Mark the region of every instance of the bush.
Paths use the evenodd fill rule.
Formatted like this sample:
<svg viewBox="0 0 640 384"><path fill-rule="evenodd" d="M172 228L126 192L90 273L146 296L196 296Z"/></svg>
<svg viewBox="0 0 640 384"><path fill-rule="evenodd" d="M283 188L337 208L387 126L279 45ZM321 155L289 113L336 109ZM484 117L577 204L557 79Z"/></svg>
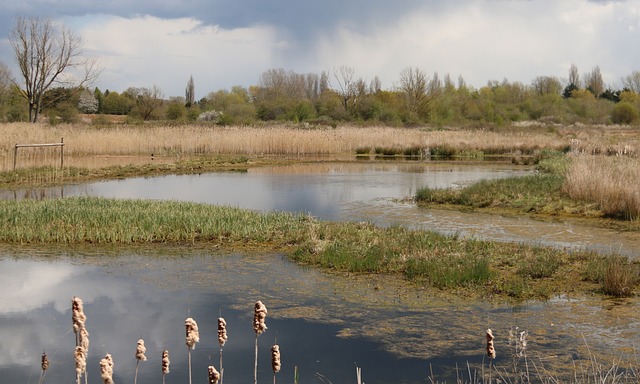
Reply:
<svg viewBox="0 0 640 384"><path fill-rule="evenodd" d="M611 114L611 119L613 123L618 124L632 124L637 121L639 116L638 111L635 106L628 102L620 102L612 109Z"/></svg>
<svg viewBox="0 0 640 384"><path fill-rule="evenodd" d="M199 121L214 122L218 122L218 120L223 116L222 112L219 112L214 110L210 110L210 111L203 112L199 114L197 120Z"/></svg>

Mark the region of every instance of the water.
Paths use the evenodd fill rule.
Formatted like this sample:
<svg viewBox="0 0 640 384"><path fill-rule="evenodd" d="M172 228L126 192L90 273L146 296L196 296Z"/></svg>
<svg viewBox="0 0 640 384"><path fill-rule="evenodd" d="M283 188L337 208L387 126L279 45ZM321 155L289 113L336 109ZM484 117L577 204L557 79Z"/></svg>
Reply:
<svg viewBox="0 0 640 384"><path fill-rule="evenodd" d="M146 341L148 362L140 363L139 384L160 383L160 350L169 348L172 363L167 382L187 382L187 351L184 342L184 319L191 316L200 324L201 342L192 353L194 382L205 382L207 365L219 365L215 330L217 317L222 313L229 326L229 340L224 349L225 383L251 382L253 378L253 347L256 338L251 328L253 303L259 298L269 307L268 331L260 337L259 382L271 382L269 348L275 341L281 346L283 367L277 381L293 381L293 370L297 365L301 383L342 383L355 381L355 366L362 367L364 383L425 383L432 369L436 380L456 379L456 364L467 379L467 363L472 371L481 372L484 352L484 330L490 326L495 332L499 367L510 368L509 330L517 326L529 332L529 357L557 372L569 372L573 360L589 357L590 351L597 351L597 357L606 362L616 358L635 358L634 352L639 342L640 309L637 301L560 297L543 303L533 302L519 304L476 302L454 299L439 291L422 291L385 276L336 276L295 265L276 254L229 254L207 248L181 247L128 248L56 247L0 247L0 383L38 383L41 352L46 351L51 362L46 383L74 383L73 334L71 327L70 298L83 297L91 343L89 354L89 383L99 383L98 361L107 353L114 355L116 383L133 382L135 343L140 337ZM508 241L524 241L565 247L638 250L637 237L561 222L540 222L527 219L423 209L402 200L423 186L438 187L459 186L481 179L530 173L528 169L506 165L361 163L309 165L258 169L243 173L139 178L33 191L10 191L5 198L87 195L122 198L173 199L237 206L264 211L277 210L303 211L328 220L368 220L384 226L396 224Z"/></svg>

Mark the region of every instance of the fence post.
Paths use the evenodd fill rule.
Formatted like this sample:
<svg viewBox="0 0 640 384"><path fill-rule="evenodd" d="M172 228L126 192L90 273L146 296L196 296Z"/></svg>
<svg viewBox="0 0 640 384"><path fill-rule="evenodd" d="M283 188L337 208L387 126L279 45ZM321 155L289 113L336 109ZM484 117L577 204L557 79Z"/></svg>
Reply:
<svg viewBox="0 0 640 384"><path fill-rule="evenodd" d="M16 167L17 154L18 148L18 144L15 144L14 151L14 158L13 167L13 171L15 171Z"/></svg>
<svg viewBox="0 0 640 384"><path fill-rule="evenodd" d="M61 138L61 169L63 169L64 159L64 145L63 138Z"/></svg>

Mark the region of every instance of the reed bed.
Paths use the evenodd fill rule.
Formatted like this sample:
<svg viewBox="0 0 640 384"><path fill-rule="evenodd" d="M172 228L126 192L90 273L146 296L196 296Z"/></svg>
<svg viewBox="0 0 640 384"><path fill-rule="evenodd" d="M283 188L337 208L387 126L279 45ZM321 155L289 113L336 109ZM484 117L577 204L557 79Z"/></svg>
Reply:
<svg viewBox="0 0 640 384"><path fill-rule="evenodd" d="M295 126L279 125L257 127L235 126L225 127L202 125L115 125L100 128L83 124L50 126L43 124L15 123L0 123L0 170L12 169L14 144L59 142L64 137L66 156L125 156L147 156L152 154L156 156L204 154L291 155L344 154L355 154L367 147L371 152L375 148L385 149L395 154L407 152L412 155L423 152L459 154L481 152L488 154L534 153L543 149L565 150L571 148L571 139L576 148L600 148L605 151L615 143L614 147L626 145L630 151L638 152L637 138L625 136L614 132L615 139L611 139L606 130L594 133L588 137L576 139L576 133L572 131L534 129L528 130L517 129L498 132L479 130L434 130L382 127L349 127L306 129Z"/></svg>
<svg viewBox="0 0 640 384"><path fill-rule="evenodd" d="M306 215L281 212L262 213L238 208L166 201L126 200L83 197L58 200L42 200L0 201L0 243L116 244L185 243L219 244L231 247L260 247L284 251L292 260L329 269L359 273L397 273L424 285L470 294L511 296L517 298L544 297L569 291L581 290L589 293L598 288L599 281L585 281L585 274L591 253L560 250L550 248L458 238L424 230L412 230L401 227L380 228L368 223L335 223L320 221ZM553 268L539 268L549 260L553 260ZM627 288L631 293L637 289L636 283ZM630 263L631 268L639 268L638 263Z"/></svg>
<svg viewBox="0 0 640 384"><path fill-rule="evenodd" d="M607 216L632 220L640 220L640 159L626 156L592 156L578 155L572 157L571 165L567 173L563 189L571 198L594 203Z"/></svg>

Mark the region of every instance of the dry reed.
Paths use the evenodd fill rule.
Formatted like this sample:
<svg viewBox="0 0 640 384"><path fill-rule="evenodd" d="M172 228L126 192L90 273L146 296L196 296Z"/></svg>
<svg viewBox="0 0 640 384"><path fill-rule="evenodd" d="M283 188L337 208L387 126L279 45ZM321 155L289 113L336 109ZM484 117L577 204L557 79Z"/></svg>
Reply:
<svg viewBox="0 0 640 384"><path fill-rule="evenodd" d="M100 370L102 379L104 384L114 384L113 377L114 369L114 363L113 359L111 355L107 353L104 358L100 362Z"/></svg>
<svg viewBox="0 0 640 384"><path fill-rule="evenodd" d="M77 384L79 384L82 376L86 371L86 352L80 345L75 348L74 358L75 362L76 376L76 380Z"/></svg>
<svg viewBox="0 0 640 384"><path fill-rule="evenodd" d="M259 335L266 331L267 327L265 321L267 313L267 308L261 301L257 301L254 306L253 328L256 335L255 341L254 378L254 384L257 384L257 378L258 356L258 339Z"/></svg>
<svg viewBox="0 0 640 384"><path fill-rule="evenodd" d="M216 369L214 366L209 366L208 369L208 383L211 384L218 384L218 383L220 379L220 374Z"/></svg>
<svg viewBox="0 0 640 384"><path fill-rule="evenodd" d="M640 219L640 159L623 156L600 156L578 155L572 157L571 166L567 173L563 189L571 198L594 203L606 216L621 217L628 219Z"/></svg>
<svg viewBox="0 0 640 384"><path fill-rule="evenodd" d="M147 357L145 356L146 350L143 339L139 339L137 343L136 352L136 366L134 380L134 384L138 383L137 382L138 372L138 368L140 361L147 361Z"/></svg>
<svg viewBox="0 0 640 384"><path fill-rule="evenodd" d="M276 384L276 374L280 371L281 367L280 352L279 345L275 344L271 347L271 363L272 369L274 374L273 379L274 384Z"/></svg>
<svg viewBox="0 0 640 384"><path fill-rule="evenodd" d="M168 350L163 350L162 353L162 370L163 384L165 383L165 378L168 373L170 373L170 361L169 354Z"/></svg>
<svg viewBox="0 0 640 384"><path fill-rule="evenodd" d="M195 349L195 345L199 342L199 333L198 326L195 320L191 318L187 318L185 321L186 335L186 344L188 348L188 359L189 379L189 383L191 384L192 382L191 355L191 350Z"/></svg>
<svg viewBox="0 0 640 384"><path fill-rule="evenodd" d="M85 328L86 316L83 310L83 301L78 297L72 297L72 315L73 329L76 336L76 346L80 345L80 330Z"/></svg>
<svg viewBox="0 0 640 384"><path fill-rule="evenodd" d="M138 155L174 156L192 154L304 155L323 154L354 154L358 148L367 147L373 148L381 145L392 148L435 148L447 145L457 151L469 151L484 150L488 153L512 153L518 151L531 151L542 148L560 149L569 145L569 138L576 134L570 130L566 135L541 130L502 132L467 130L430 131L426 130L384 127L340 127L333 129L304 129L283 125L264 127L213 127L196 125L168 126L153 125L147 126L121 126L105 129L98 129L84 125L61 125L53 127L43 124L11 123L0 126L0 170L12 169L13 148L16 143L40 143L59 142L61 137L65 138L65 155L74 156L109 155L113 156ZM599 148L607 145L601 134L595 133L591 136L582 138L579 143ZM637 153L636 141L626 136L618 141L628 143Z"/></svg>
<svg viewBox="0 0 640 384"><path fill-rule="evenodd" d="M221 384L223 381L224 370L223 365L223 348L228 338L226 328L226 323L225 318L219 317L217 321L218 329L219 354L220 379Z"/></svg>
<svg viewBox="0 0 640 384"><path fill-rule="evenodd" d="M494 346L494 337L491 329L487 329L486 332L486 340L487 344L486 346L487 356L488 356L490 360L492 360L496 358L496 354Z"/></svg>
<svg viewBox="0 0 640 384"><path fill-rule="evenodd" d="M39 384L43 384L44 383L44 379L49 366L49 363L47 355L44 351L41 358L41 375L39 380Z"/></svg>

